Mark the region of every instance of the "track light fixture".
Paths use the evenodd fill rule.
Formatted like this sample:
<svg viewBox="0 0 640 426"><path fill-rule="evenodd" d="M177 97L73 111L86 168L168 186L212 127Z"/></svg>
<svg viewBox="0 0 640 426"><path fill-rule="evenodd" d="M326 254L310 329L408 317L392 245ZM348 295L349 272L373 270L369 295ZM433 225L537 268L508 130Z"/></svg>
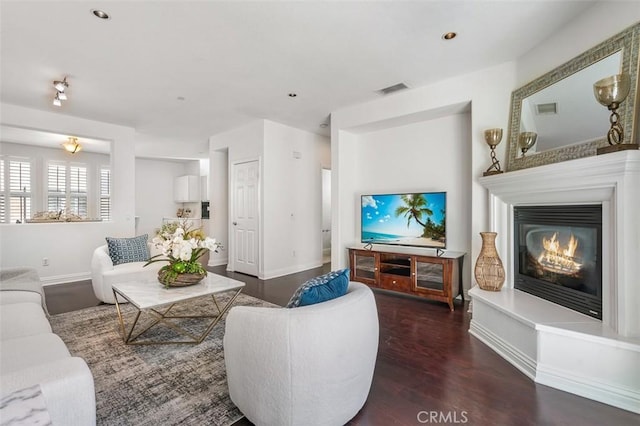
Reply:
<svg viewBox="0 0 640 426"><path fill-rule="evenodd" d="M67 95L65 91L69 86L66 80L67 79L66 75L62 81L57 80L53 81L53 85L56 91L55 97L53 101L53 105L60 107L62 104L61 100L66 100L68 99Z"/></svg>
<svg viewBox="0 0 640 426"><path fill-rule="evenodd" d="M68 86L68 84L66 80L67 77L63 77L65 78L61 81L53 81L54 87L58 92L64 92L64 91Z"/></svg>

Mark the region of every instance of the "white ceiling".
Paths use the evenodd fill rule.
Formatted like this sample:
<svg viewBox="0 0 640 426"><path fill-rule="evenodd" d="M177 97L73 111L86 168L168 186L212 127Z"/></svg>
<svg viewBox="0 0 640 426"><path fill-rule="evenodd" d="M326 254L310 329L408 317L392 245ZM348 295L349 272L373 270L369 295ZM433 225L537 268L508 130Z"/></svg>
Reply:
<svg viewBox="0 0 640 426"><path fill-rule="evenodd" d="M144 140L159 143L187 143L205 147L208 137L260 117L328 136L329 132L319 124L328 121L331 111L380 97L376 90L402 82L414 88L510 60L523 55L571 19L593 5L593 1L551 0L476 1L262 2L162 1L0 1L1 102L134 127ZM54 107L52 81L68 76L68 99L61 108ZM93 16L91 9L104 9L112 18L104 22ZM440 37L447 31L458 31L458 37L449 42Z"/></svg>

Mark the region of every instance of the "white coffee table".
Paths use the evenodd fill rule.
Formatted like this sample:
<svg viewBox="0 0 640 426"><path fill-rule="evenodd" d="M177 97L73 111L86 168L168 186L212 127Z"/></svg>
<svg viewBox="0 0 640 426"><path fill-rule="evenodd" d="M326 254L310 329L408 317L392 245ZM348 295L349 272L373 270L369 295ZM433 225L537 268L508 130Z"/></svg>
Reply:
<svg viewBox="0 0 640 426"><path fill-rule="evenodd" d="M197 344L202 342L229 309L246 283L216 274L209 273L200 283L190 286L165 288L156 278L113 284L113 290L116 303L116 308L123 339L126 344L148 345L153 344ZM171 315L170 311L178 303L204 296L211 296L213 303L211 307L218 310L210 315ZM187 340L172 340L168 341L139 339L141 335L159 323L164 324L184 336ZM210 323L201 335L195 335L179 325L167 320L173 318L194 318L211 319ZM120 304L118 300L118 295L130 302L138 311L128 332L125 329L125 324ZM135 334L133 332L143 312L153 316L154 320L151 324ZM216 295L230 291L235 292L230 299L221 309L216 299Z"/></svg>

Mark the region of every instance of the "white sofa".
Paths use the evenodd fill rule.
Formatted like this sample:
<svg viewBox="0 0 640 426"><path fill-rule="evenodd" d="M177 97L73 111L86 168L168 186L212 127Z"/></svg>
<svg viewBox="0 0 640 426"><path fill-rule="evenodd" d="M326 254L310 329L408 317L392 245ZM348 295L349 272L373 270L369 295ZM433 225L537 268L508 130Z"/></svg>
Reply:
<svg viewBox="0 0 640 426"><path fill-rule="evenodd" d="M145 262L133 262L114 265L109 255L108 248L106 244L95 249L92 257L91 266L91 276L93 289L96 297L104 303L115 304L115 300L112 289L113 284L142 279L157 277L158 270L163 266L167 264L166 262L155 262L144 268ZM161 253L149 242L150 255L153 256Z"/></svg>
<svg viewBox="0 0 640 426"><path fill-rule="evenodd" d="M53 334L44 309L41 286L37 273L33 270L21 268L12 268L0 271L0 369L1 416L3 422L17 412L23 411L25 401L19 397L14 397L26 388L39 387L46 409L45 413L54 425L95 425L96 419L95 391L93 377L87 365L83 359L71 356L66 346L58 336Z"/></svg>
<svg viewBox="0 0 640 426"><path fill-rule="evenodd" d="M343 425L356 415L366 401L372 382L378 347L379 328L376 304L372 291L365 284L350 282L346 295L326 302L292 309L237 306L231 309L226 320L224 351L230 397L246 418L258 426L267 425Z"/></svg>

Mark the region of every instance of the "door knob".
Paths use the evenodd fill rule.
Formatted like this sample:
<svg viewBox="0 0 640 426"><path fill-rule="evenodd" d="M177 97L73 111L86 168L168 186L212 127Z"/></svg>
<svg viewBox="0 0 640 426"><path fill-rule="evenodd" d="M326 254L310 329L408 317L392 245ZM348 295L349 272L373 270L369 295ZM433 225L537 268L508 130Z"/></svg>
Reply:
<svg viewBox="0 0 640 426"><path fill-rule="evenodd" d="M236 223L235 221L231 223L235 226L237 225L237 222Z"/></svg>

